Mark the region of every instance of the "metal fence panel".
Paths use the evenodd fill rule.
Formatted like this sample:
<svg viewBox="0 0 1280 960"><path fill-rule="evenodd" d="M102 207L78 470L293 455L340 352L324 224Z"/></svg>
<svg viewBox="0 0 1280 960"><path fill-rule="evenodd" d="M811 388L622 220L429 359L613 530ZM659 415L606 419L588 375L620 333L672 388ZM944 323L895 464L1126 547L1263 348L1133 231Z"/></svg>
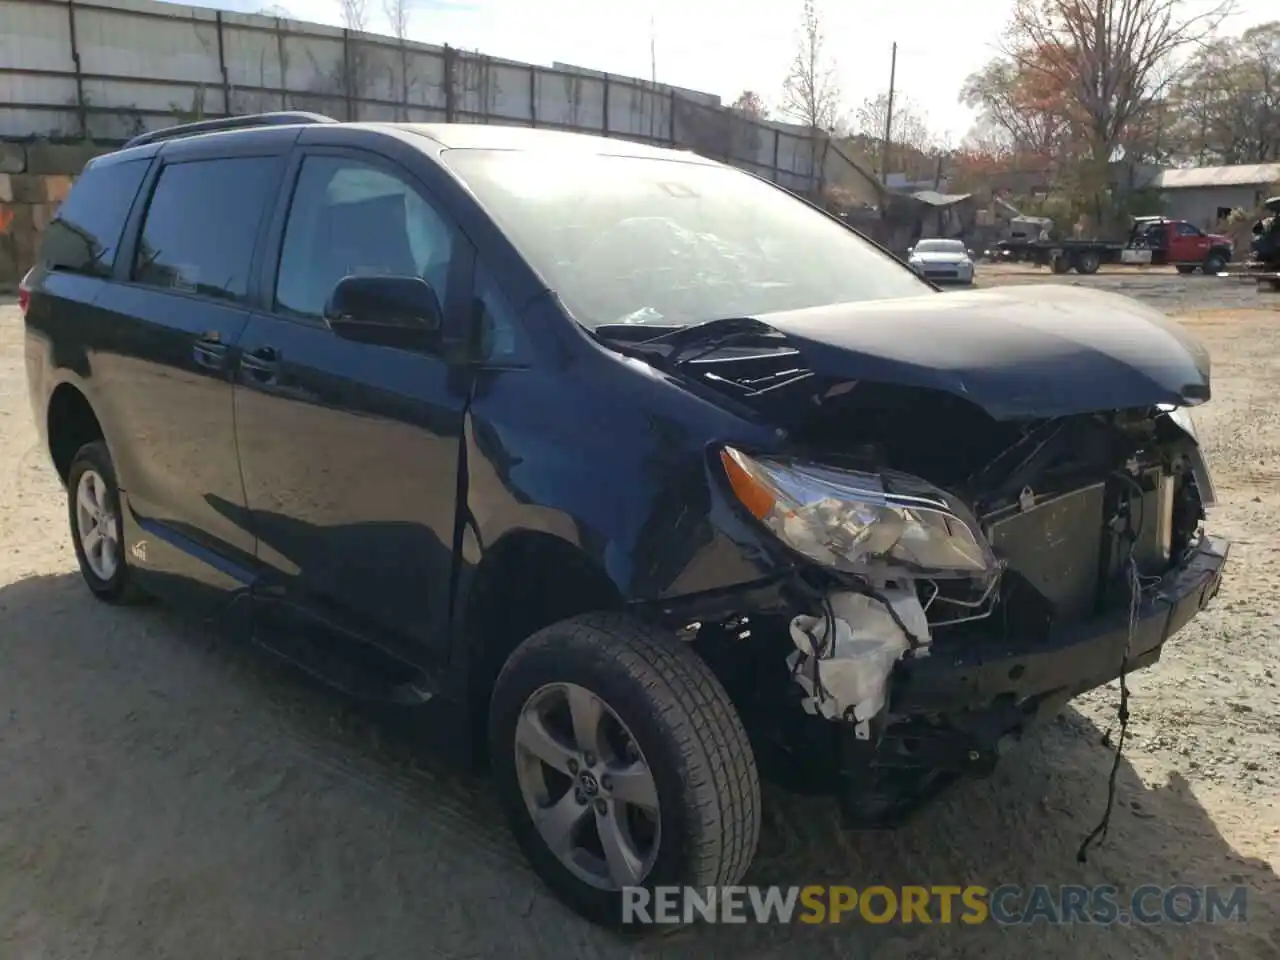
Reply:
<svg viewBox="0 0 1280 960"><path fill-rule="evenodd" d="M825 140L784 125L754 122L718 104L714 98L639 80L573 68L535 66L442 47L272 17L184 7L143 0L0 0L0 138L89 138L114 143L140 132L198 118L285 109L313 110L339 119L479 122L554 127L685 148L742 167L802 193L814 193L833 176Z"/></svg>

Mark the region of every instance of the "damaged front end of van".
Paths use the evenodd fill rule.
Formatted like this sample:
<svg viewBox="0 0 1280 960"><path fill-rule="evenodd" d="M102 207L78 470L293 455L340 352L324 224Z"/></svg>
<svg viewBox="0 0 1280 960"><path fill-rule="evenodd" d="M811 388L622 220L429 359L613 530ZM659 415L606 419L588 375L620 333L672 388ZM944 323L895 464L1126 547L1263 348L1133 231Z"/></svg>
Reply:
<svg viewBox="0 0 1280 960"><path fill-rule="evenodd" d="M1156 662L1165 643L1207 605L1219 589L1229 546L1203 529L1215 492L1188 408L1209 399L1208 355L1178 327L1135 301L1085 290L1059 287L872 302L721 321L654 337L618 336L616 348L752 411L778 427L779 443L765 450L725 442L708 451L707 469L729 513L764 544L777 566L770 582L664 601L661 612L712 666L739 708L763 771L794 789L834 793L851 826L892 826L957 776L987 774L1005 748L1077 695Z"/></svg>

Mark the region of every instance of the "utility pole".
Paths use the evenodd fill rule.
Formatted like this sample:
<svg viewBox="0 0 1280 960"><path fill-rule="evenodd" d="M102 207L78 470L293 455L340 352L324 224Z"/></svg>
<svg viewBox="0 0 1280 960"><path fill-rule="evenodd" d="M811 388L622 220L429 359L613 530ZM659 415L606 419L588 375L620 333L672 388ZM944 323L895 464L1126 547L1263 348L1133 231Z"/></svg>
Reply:
<svg viewBox="0 0 1280 960"><path fill-rule="evenodd" d="M885 124L884 138L881 161L883 183L887 186L889 170L890 151L896 72L896 61L897 45L895 41L892 46L890 82L889 86Z"/></svg>
<svg viewBox="0 0 1280 960"><path fill-rule="evenodd" d="M651 82L656 86L656 38L655 19L653 13L651 13L650 20L650 48L651 70Z"/></svg>
<svg viewBox="0 0 1280 960"><path fill-rule="evenodd" d="M649 98L650 126L650 139L655 139L657 99L656 68L656 39L655 18L651 10L650 21L650 49L651 71L651 93Z"/></svg>

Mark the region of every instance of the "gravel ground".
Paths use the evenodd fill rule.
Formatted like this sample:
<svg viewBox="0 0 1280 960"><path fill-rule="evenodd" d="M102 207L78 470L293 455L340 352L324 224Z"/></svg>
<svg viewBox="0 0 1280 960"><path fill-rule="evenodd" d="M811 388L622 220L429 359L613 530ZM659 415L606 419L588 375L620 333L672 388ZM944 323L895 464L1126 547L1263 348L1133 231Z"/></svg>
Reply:
<svg viewBox="0 0 1280 960"><path fill-rule="evenodd" d="M91 601L75 574L62 493L32 430L22 369L20 319L10 300L0 309L0 705L0 958L336 958L464 957L913 958L1255 958L1280 957L1280 812L1275 805L1280 757L1275 601L1280 577L1280 415L1272 397L1280 360L1280 300L1225 281L1152 272L1052 279L1120 290L1177 313L1209 344L1215 363L1214 401L1198 414L1221 489L1213 527L1235 541L1232 570L1217 604L1178 637L1159 665L1133 678L1131 740L1118 777L1118 802L1109 837L1081 867L1075 849L1102 812L1111 757L1101 734L1115 723L1116 690L1101 690L1079 701L988 780L965 783L898 833L841 834L826 803L766 794L765 839L750 881L764 883L1077 884L1246 884L1248 922L1115 928L958 926L696 927L634 943L588 927L553 902L519 860L483 782L456 775L251 650L161 607L117 611ZM1046 272L991 267L981 282L1043 282Z"/></svg>

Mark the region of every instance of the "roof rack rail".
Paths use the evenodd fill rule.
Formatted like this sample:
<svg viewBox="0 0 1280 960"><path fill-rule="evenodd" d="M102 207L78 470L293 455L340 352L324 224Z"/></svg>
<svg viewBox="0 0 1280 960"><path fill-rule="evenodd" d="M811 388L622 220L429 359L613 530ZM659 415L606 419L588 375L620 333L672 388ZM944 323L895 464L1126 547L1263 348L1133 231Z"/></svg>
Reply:
<svg viewBox="0 0 1280 960"><path fill-rule="evenodd" d="M127 141L122 149L204 133L260 127L338 122L333 118L316 113L300 111L281 111L217 118L178 125L140 134Z"/></svg>

